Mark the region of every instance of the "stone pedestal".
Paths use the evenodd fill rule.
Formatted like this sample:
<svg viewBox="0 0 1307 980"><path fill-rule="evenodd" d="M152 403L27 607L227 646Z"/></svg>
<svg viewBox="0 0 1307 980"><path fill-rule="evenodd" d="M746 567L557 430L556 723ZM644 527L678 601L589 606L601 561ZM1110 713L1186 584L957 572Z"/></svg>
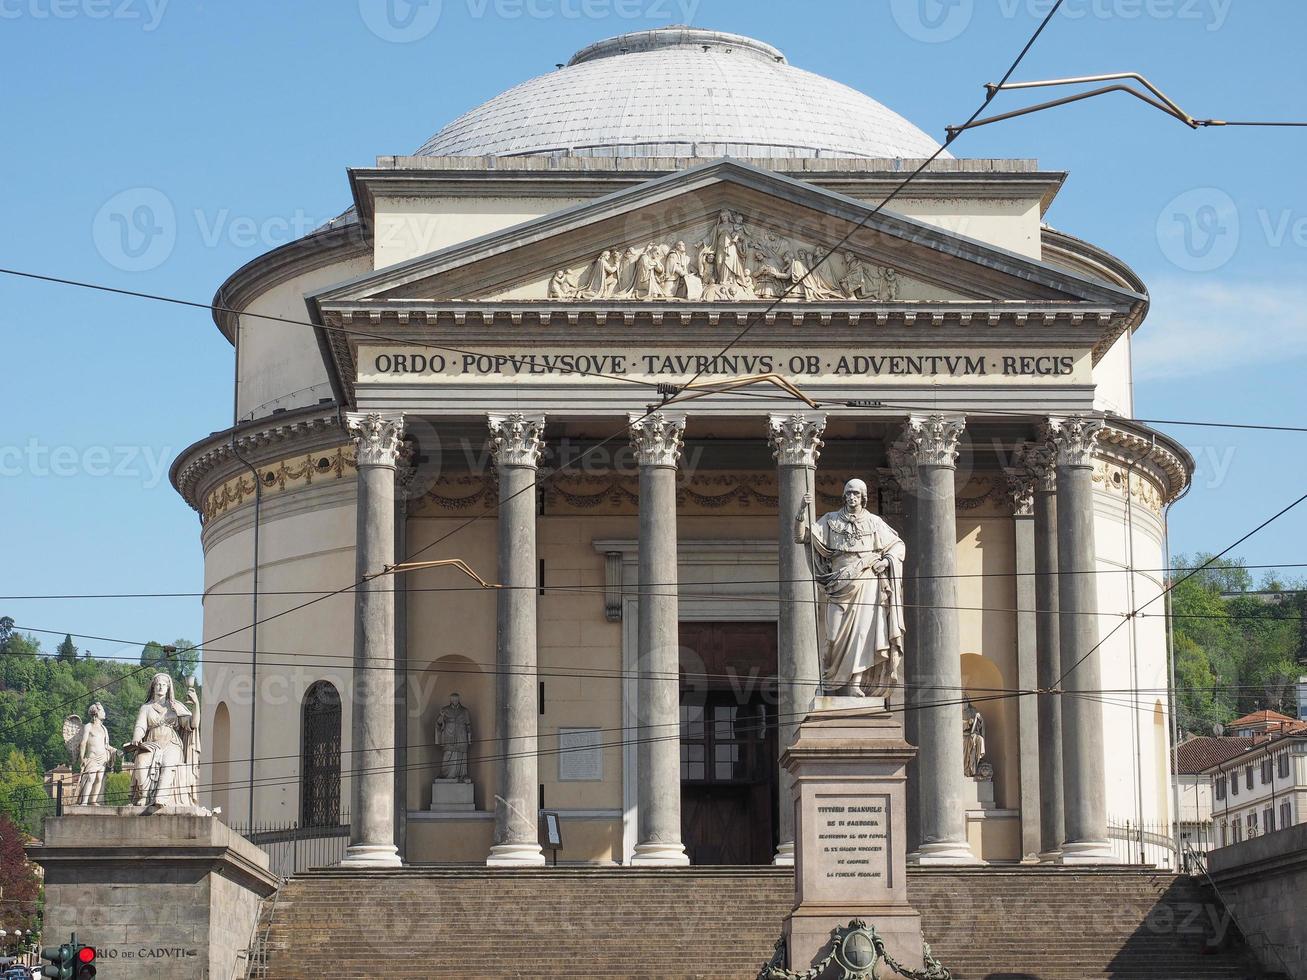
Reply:
<svg viewBox="0 0 1307 980"><path fill-rule="evenodd" d="M781 761L793 776L796 841L796 905L784 924L790 970L807 970L828 953L832 930L857 918L872 924L885 940L888 953L910 969L922 968L923 948L919 914L908 903L906 888L905 768L917 750L904 740L901 718L862 698L818 697Z"/></svg>
<svg viewBox="0 0 1307 980"><path fill-rule="evenodd" d="M432 781L432 793L430 811L437 812L471 812L475 810L474 799L474 785L470 782L458 780L437 778Z"/></svg>
<svg viewBox="0 0 1307 980"><path fill-rule="evenodd" d="M275 891L278 879L269 871L267 855L214 817L172 807L151 816L140 816L140 808L67 807L64 816L46 819L43 843L28 847L28 856L44 868L45 906L43 933L46 945L57 945L75 931L79 942L96 946L99 980L157 975L179 978L230 978L245 967L239 959L250 943L261 900Z"/></svg>

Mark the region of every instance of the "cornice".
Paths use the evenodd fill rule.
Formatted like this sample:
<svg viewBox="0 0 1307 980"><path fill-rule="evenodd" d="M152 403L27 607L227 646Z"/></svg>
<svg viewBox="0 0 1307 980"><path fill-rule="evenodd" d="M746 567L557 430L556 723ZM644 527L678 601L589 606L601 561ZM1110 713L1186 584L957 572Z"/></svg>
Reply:
<svg viewBox="0 0 1307 980"><path fill-rule="evenodd" d="M1092 351L1095 364L1124 332L1137 330L1147 316L1151 302L1145 283L1129 265L1105 250L1087 241L1045 225L1041 227L1041 255L1044 261L1065 268L1082 276L1096 279L1141 295L1145 298L1111 330L1105 333Z"/></svg>
<svg viewBox="0 0 1307 980"><path fill-rule="evenodd" d="M1143 424L1108 415L1098 440L1095 456L1125 467L1148 472L1162 488L1165 503L1172 503L1188 490L1195 467L1193 458L1179 443Z"/></svg>
<svg viewBox="0 0 1307 980"><path fill-rule="evenodd" d="M183 450L170 468L170 482L194 511L201 512L201 498L213 486L237 473L248 473L247 460L255 466L297 451L309 452L323 447L344 444L348 439L335 406L312 406L308 408L264 418L214 433Z"/></svg>

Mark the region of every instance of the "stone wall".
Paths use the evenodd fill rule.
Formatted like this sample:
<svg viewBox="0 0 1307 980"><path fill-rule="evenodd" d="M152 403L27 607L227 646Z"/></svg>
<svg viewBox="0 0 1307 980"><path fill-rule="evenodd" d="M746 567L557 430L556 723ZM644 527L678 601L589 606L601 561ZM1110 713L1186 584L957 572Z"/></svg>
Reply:
<svg viewBox="0 0 1307 980"><path fill-rule="evenodd" d="M1307 824L1299 824L1287 829L1257 837L1212 851L1209 856L1209 868L1224 900L1250 945L1255 949L1266 969L1284 971L1293 980L1307 980L1307 908L1302 897L1307 893Z"/></svg>

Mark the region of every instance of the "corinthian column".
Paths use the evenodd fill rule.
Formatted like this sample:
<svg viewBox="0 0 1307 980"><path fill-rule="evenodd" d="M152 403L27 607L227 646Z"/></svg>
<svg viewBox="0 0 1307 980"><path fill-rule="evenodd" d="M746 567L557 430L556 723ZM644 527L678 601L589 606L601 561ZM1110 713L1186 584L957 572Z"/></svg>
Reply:
<svg viewBox="0 0 1307 980"><path fill-rule="evenodd" d="M1023 461L1034 482L1035 599L1037 643L1038 729L1039 733L1040 861L1044 863L1056 862L1060 857L1064 833L1064 801L1062 715L1062 699L1053 693L1061 673L1057 521L1058 512L1055 447L1046 441L1026 445Z"/></svg>
<svg viewBox="0 0 1307 980"><path fill-rule="evenodd" d="M919 493L916 455L907 449L907 445L903 440L887 449L888 471L885 476L892 481L882 485L881 498L884 518L890 512L893 501L897 501L902 527L901 536L905 543L905 559L903 568L904 638L904 690L899 700L903 707L904 737L911 745L919 745L919 718L912 699L922 683L917 630L918 590L917 504ZM920 769L918 764L909 763L906 774L906 799L907 851L915 854L920 843L919 790Z"/></svg>
<svg viewBox="0 0 1307 980"><path fill-rule="evenodd" d="M919 864L978 863L967 841L962 785L964 776L961 725L961 656L956 594L956 510L954 480L959 440L966 426L963 416L938 415L910 416L897 449L916 460L917 484L915 512L917 556L917 611L914 622L917 632L917 688L909 690L907 710L916 713L919 739L918 776L920 845L912 857Z"/></svg>
<svg viewBox="0 0 1307 980"><path fill-rule="evenodd" d="M489 414L490 448L498 472L499 492L498 535L498 576L503 588L497 592L497 688L496 725L499 777L495 805L495 835L487 866L543 865L544 859L538 839L538 808L537 735L538 721L536 604L537 587L535 486L540 455L544 415Z"/></svg>
<svg viewBox="0 0 1307 980"><path fill-rule="evenodd" d="M685 414L657 412L647 416L636 413L630 415L631 438L640 472L639 498L638 597L638 709L639 837L632 863L639 865L687 865L689 861L681 840L679 710L679 657L676 508L676 467L682 451Z"/></svg>
<svg viewBox="0 0 1307 980"><path fill-rule="evenodd" d="M341 866L360 868L393 867L401 863L395 843L394 744L396 707L393 578L381 574L395 559L395 478L404 426L402 414L347 413L344 420L355 443L358 480L356 511L356 569L354 651L351 722L352 773L351 838Z"/></svg>
<svg viewBox="0 0 1307 980"><path fill-rule="evenodd" d="M1063 759L1065 836L1061 860L1065 864L1109 863L1115 860L1107 836L1104 744L1102 706L1098 699L1101 686L1100 653L1098 649L1096 561L1092 475L1093 455L1104 420L1086 415L1050 420L1046 432L1056 448L1061 684L1062 689Z"/></svg>
<svg viewBox="0 0 1307 980"><path fill-rule="evenodd" d="M794 738L799 723L812 706L820 684L820 660L817 635L817 615L815 583L807 549L797 542L796 519L807 510L804 497L813 490L815 466L823 444L821 437L826 423L826 414L770 414L768 424L769 437L778 468L779 522L778 552L779 604L778 617L779 753L783 754ZM780 765L778 847L773 864L794 865L793 775Z"/></svg>

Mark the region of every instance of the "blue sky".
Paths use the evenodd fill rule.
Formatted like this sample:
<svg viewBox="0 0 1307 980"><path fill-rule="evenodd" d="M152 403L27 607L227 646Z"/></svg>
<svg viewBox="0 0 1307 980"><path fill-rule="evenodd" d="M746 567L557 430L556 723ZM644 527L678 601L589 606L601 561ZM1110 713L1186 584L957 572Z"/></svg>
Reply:
<svg viewBox="0 0 1307 980"><path fill-rule="evenodd" d="M970 113L1048 8L1047 0L856 0L427 0L300 0L187 3L182 0L0 0L4 141L0 161L7 210L0 255L3 266L207 302L230 270L349 206L345 168L413 149L461 112L607 36L675 21L735 31L776 43L794 64L832 77L879 99L937 136ZM968 133L954 147L964 157L1029 157L1072 174L1047 221L1121 255L1150 283L1155 307L1138 340L1137 409L1141 417L1304 424L1307 356L1307 204L1300 177L1307 130L1189 129L1122 95ZM0 505L4 539L0 595L102 592L197 592L202 586L198 520L167 483L166 468L185 445L230 423L232 352L204 312L0 277ZM1069 0L1017 75L1029 79L1126 70L1142 71L1197 117L1277 119L1307 116L1300 40L1307 32L1307 7L1298 0ZM1220 549L1303 492L1307 483L1307 435L1168 427L1199 459L1194 491L1172 512L1173 547L1181 551ZM0 610L31 626L137 640L200 636L200 600L182 599L0 601ZM114 201L125 192L154 194L174 216L176 229L155 252L131 258L115 247ZM1238 549L1251 564L1307 561L1306 505ZM136 646L82 639L99 656L134 654ZM1029 100L1003 95L997 109Z"/></svg>

